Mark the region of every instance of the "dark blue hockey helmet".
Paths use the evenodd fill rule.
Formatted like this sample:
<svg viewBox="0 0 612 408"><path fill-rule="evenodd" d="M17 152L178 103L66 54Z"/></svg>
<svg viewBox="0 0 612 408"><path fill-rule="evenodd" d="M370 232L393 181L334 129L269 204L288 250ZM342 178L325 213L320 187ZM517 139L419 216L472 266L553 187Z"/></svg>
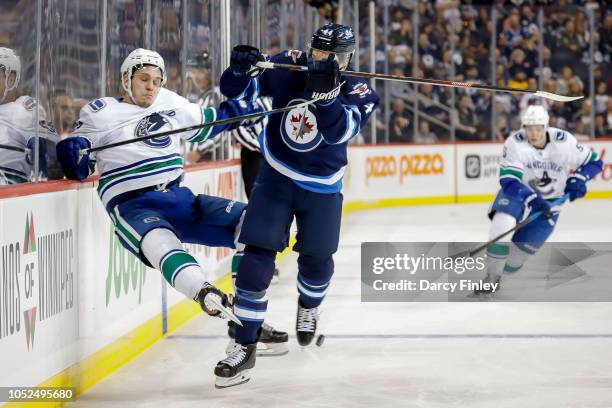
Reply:
<svg viewBox="0 0 612 408"><path fill-rule="evenodd" d="M348 66L355 51L355 37L352 27L334 23L327 23L321 27L313 34L312 39L309 45L309 56L312 57L312 50L318 50L334 54L338 63L341 68Z"/></svg>

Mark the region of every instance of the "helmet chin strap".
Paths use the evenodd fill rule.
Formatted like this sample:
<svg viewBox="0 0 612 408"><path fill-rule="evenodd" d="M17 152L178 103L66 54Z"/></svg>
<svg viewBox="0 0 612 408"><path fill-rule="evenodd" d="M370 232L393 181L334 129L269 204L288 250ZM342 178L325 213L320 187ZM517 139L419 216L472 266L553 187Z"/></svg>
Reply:
<svg viewBox="0 0 612 408"><path fill-rule="evenodd" d="M4 74L5 76L3 93L1 97L0 98L0 104L4 103L9 91L13 89L9 89L9 87L8 83L10 75L10 70L8 75L5 68L4 70Z"/></svg>
<svg viewBox="0 0 612 408"><path fill-rule="evenodd" d="M130 98L131 102L131 103L136 104L136 102L131 89L131 76L134 74L132 73L128 73L127 78L127 87L123 81L123 77L122 80L122 86L124 90Z"/></svg>

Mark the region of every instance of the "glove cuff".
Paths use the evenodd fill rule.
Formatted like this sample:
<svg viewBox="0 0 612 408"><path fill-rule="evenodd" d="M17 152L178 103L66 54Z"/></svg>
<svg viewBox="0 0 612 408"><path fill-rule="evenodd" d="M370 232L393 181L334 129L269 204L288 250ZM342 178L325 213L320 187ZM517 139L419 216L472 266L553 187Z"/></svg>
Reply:
<svg viewBox="0 0 612 408"><path fill-rule="evenodd" d="M584 182L588 181L589 179L584 175L580 173L576 172L577 173L573 173L569 178L575 178L580 180Z"/></svg>

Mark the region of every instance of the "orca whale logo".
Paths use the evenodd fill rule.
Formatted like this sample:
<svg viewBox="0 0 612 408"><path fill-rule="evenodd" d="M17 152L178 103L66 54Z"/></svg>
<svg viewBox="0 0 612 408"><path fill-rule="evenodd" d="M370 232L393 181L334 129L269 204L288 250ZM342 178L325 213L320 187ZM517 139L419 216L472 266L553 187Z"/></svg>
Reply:
<svg viewBox="0 0 612 408"><path fill-rule="evenodd" d="M169 123L163 116L158 113L154 113L140 120L136 126L135 131L135 137L141 137L151 135L161 130L165 125ZM171 140L169 136L162 136L143 141L145 145L155 148L163 148L167 147L171 144Z"/></svg>

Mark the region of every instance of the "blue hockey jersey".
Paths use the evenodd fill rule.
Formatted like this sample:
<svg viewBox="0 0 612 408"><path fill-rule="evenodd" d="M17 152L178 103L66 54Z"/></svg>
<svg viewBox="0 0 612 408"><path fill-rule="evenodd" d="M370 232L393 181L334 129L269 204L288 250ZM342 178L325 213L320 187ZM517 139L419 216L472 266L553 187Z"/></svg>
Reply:
<svg viewBox="0 0 612 408"><path fill-rule="evenodd" d="M269 165L304 189L321 193L335 193L341 190L344 171L347 161L347 142L364 127L373 111L379 104L379 98L363 79L352 77L341 77L341 88L325 95L315 104L270 116L267 125L259 136L261 151ZM308 100L304 92L306 73L284 70L267 70L257 77L236 76L229 67L222 75L220 85L221 92L229 98L253 100L261 96L268 96L272 98L273 109L294 105ZM290 50L271 57L271 62L306 66L307 62L306 54L300 51Z"/></svg>

